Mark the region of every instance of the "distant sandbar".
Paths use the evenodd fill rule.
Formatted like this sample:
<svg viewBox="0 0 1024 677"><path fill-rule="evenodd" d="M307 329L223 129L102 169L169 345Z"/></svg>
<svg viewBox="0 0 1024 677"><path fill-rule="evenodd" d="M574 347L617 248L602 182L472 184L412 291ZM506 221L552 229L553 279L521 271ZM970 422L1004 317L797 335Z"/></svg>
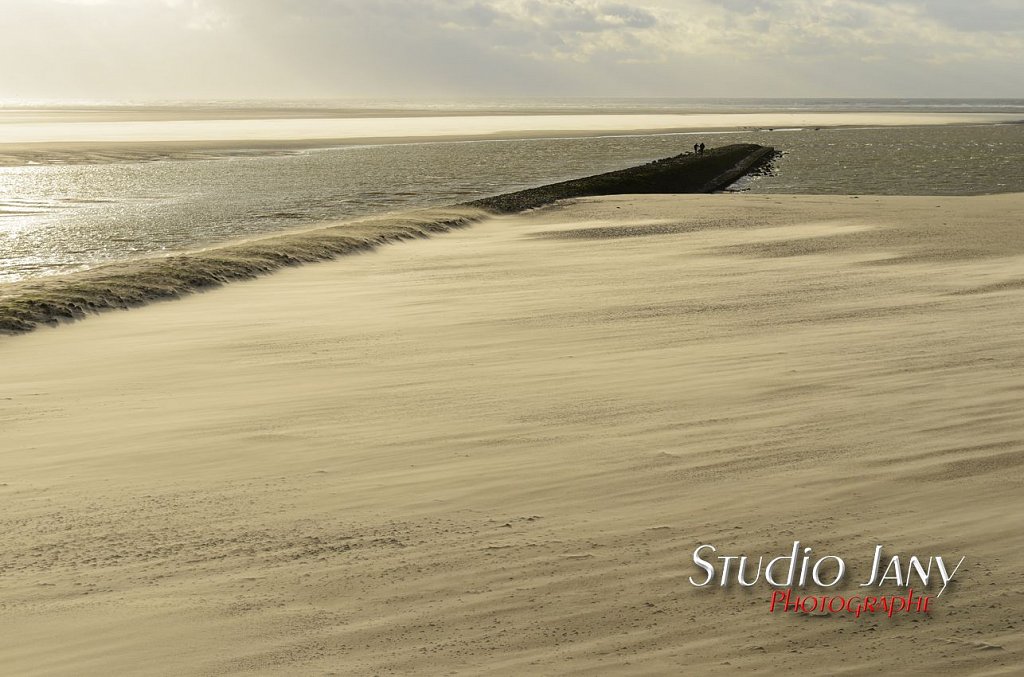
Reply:
<svg viewBox="0 0 1024 677"><path fill-rule="evenodd" d="M353 145L589 137L619 135L734 133L820 128L978 124L998 124L1018 121L1012 113L771 113L677 114L467 115L307 118L139 120L125 119L123 112L113 111L107 119L94 110L86 117L31 117L22 112L0 112L0 166L43 164L80 164L206 159L243 154L272 154Z"/></svg>

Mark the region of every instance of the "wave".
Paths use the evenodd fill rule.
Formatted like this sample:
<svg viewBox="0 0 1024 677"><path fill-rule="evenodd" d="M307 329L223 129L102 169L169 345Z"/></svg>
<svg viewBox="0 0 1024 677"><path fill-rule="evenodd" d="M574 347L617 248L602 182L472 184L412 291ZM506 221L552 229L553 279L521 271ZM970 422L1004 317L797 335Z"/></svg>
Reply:
<svg viewBox="0 0 1024 677"><path fill-rule="evenodd" d="M385 244L425 237L465 226L488 216L487 211L471 208L453 207L373 217L168 256L107 264L75 273L8 284L0 288L0 334L25 333L39 327L82 318L89 314L114 309L126 309L157 300L176 298L238 280L250 279L271 273L284 267L332 259L349 254L368 251Z"/></svg>

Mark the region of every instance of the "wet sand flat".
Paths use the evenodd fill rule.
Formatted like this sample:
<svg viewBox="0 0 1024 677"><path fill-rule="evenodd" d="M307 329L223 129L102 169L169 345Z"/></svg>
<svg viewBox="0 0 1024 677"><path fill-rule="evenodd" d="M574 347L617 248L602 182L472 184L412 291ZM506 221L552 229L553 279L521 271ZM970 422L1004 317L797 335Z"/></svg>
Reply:
<svg viewBox="0 0 1024 677"><path fill-rule="evenodd" d="M814 674L1017 674L1024 645L1020 627L1024 441L1021 316L1024 287L1024 195L929 197L693 195L590 198L215 290L200 295L0 340L0 519L4 535L0 665L18 675L187 674L733 674L737 671ZM857 594L877 543L891 553L967 559L928 615L864 616L768 613L769 587L695 589L694 547L714 543L724 554L783 555L796 540L822 554L843 555L852 571L837 594Z"/></svg>
<svg viewBox="0 0 1024 677"><path fill-rule="evenodd" d="M86 119L42 117L37 121L26 114L0 116L1 150L13 152L26 150L24 144L47 144L74 147L85 143L90 149L106 144L165 144L191 146L202 144L214 147L237 143L282 144L301 147L313 143L377 143L437 139L451 140L481 138L525 138L569 134L727 130L736 129L860 126L906 126L944 124L988 124L1020 121L1018 113L750 113L680 114L445 115L389 117L265 117L250 119L121 119L124 113L110 112L107 120L99 110Z"/></svg>

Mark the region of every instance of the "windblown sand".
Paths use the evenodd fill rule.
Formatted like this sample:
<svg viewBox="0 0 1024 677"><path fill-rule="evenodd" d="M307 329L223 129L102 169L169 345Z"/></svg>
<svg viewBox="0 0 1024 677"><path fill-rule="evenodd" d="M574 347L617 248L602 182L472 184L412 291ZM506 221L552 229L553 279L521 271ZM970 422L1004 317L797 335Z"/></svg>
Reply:
<svg viewBox="0 0 1024 677"><path fill-rule="evenodd" d="M882 198L713 195L589 199L222 289L198 296L0 340L0 526L3 530L0 663L9 675L439 674L562 675L791 673L796 674L1019 674L1022 668L1024 369L1024 196ZM693 549L710 542L724 554L783 555L795 541L846 559L850 569L842 594L859 594L876 543L893 554L968 558L928 616L769 615L770 587L694 589Z"/></svg>

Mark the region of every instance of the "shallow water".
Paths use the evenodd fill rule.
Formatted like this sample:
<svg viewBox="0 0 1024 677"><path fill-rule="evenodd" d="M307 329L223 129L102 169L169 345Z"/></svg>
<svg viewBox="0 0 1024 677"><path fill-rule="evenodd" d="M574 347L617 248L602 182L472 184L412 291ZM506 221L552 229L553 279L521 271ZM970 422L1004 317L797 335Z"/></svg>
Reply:
<svg viewBox="0 0 1024 677"><path fill-rule="evenodd" d="M713 146L744 141L771 145L784 152L775 175L744 181L738 187L756 192L807 193L924 194L956 195L1024 191L1024 124L856 129L809 129L710 134L627 135L586 138L445 142L344 147L283 153L235 152L198 159L128 161L0 167L0 283L67 272L104 263L192 249L216 243L328 221L425 206L439 206L564 179L606 171L690 150L697 139Z"/></svg>

